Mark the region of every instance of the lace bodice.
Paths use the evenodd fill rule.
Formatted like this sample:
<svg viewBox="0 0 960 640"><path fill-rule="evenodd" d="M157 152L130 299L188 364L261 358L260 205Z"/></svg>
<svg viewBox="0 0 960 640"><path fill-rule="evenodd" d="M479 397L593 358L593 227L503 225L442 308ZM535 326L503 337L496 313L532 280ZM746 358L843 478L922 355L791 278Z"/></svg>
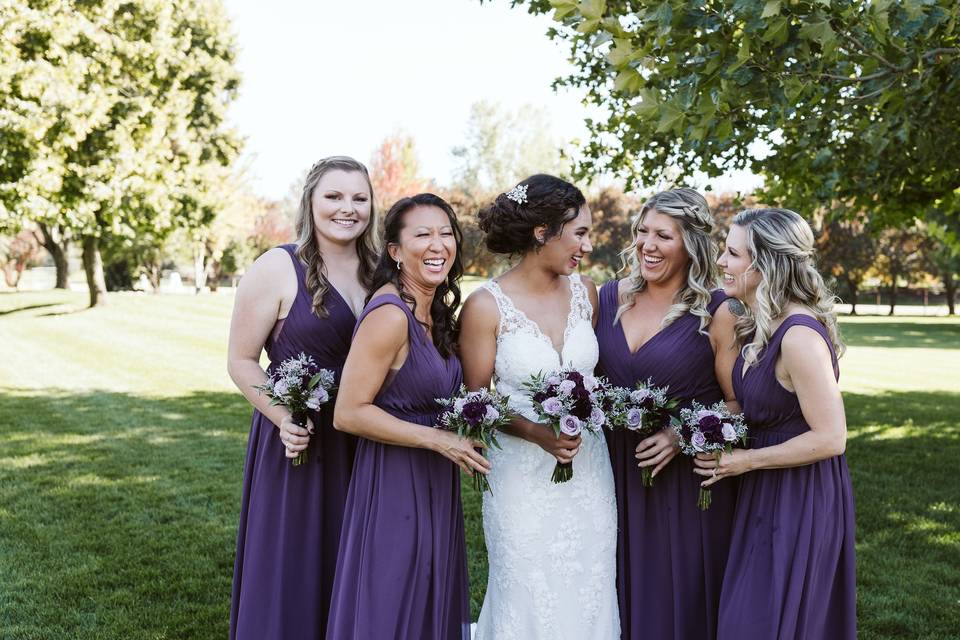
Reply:
<svg viewBox="0 0 960 640"><path fill-rule="evenodd" d="M573 461L573 479L558 485L550 481L556 459L536 444L502 433L500 447L487 450L492 469L488 477L493 492L483 495L483 523L489 562L487 589L474 640L527 640L531 638L551 638L555 640L614 640L620 637L615 584L616 507L610 462L602 437L584 434L581 449ZM598 347L592 324L592 308L586 287L576 274L569 278L571 301L560 352L534 322L518 309L494 280L482 285L495 299L500 313L494 376L498 392L508 396L510 409L534 421L536 416L522 385L532 375L570 366L585 374L592 373L598 359Z"/></svg>
<svg viewBox="0 0 960 640"><path fill-rule="evenodd" d="M569 276L571 295L570 308L565 327L563 344L559 352L537 324L527 317L502 290L496 281L491 280L482 285L496 300L500 316L497 337L494 383L500 392L510 396L511 408L530 420L536 419L531 404L522 392L522 384L533 375L541 372L546 373L565 366L571 366L584 373L592 373L597 362L599 353L592 325L593 310L586 287L577 274Z"/></svg>

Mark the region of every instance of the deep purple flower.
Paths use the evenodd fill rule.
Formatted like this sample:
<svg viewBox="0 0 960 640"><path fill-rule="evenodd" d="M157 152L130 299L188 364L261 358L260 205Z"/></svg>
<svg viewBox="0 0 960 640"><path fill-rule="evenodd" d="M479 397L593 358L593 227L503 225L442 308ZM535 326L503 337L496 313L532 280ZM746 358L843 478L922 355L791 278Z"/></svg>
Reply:
<svg viewBox="0 0 960 640"><path fill-rule="evenodd" d="M571 371L567 373L567 379L572 381L576 384L582 384L584 379L583 375L577 371Z"/></svg>
<svg viewBox="0 0 960 640"><path fill-rule="evenodd" d="M544 400L551 396L547 392L537 391L533 396L533 400L538 403L543 403Z"/></svg>
<svg viewBox="0 0 960 640"><path fill-rule="evenodd" d="M722 422L719 416L711 414L700 417L699 421L699 427L706 439L711 442L723 442Z"/></svg>
<svg viewBox="0 0 960 640"><path fill-rule="evenodd" d="M465 402L462 413L463 416L471 426L475 426L481 424L486 415L486 405L481 401L476 401Z"/></svg>

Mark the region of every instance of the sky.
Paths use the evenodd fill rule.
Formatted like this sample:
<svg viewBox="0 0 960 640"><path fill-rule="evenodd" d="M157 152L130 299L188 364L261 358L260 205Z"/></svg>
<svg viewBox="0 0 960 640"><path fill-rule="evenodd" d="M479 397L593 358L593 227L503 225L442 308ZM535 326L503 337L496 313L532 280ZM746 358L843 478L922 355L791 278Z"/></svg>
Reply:
<svg viewBox="0 0 960 640"><path fill-rule="evenodd" d="M551 81L572 72L566 44L547 39L550 17L529 15L523 8L512 9L506 0L406 0L224 0L239 47L238 66L243 78L239 96L230 109L230 121L247 140L243 160L258 195L281 200L307 168L320 158L331 155L350 155L366 163L385 137L400 130L414 137L423 175L444 184L450 181L455 164L450 151L463 141L471 105L482 99L513 110L527 103L544 108L551 118L550 127L560 140L585 137L583 120L589 111L581 103L581 92L573 90L553 91ZM748 175L738 175L714 183L716 187L741 188L757 182Z"/></svg>

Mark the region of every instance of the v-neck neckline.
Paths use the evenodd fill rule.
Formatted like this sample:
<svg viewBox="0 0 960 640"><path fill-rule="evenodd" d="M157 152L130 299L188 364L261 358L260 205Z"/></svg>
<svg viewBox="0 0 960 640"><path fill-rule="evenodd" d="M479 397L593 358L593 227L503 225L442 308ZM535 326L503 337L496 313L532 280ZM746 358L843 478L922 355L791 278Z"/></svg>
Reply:
<svg viewBox="0 0 960 640"><path fill-rule="evenodd" d="M685 316L678 318L673 322L666 326L662 326L653 334L642 343L635 349L631 349L629 341L623 321L623 315L617 321L621 338L630 356L634 357L642 351L650 344L655 341L660 337L669 329L681 321ZM619 281L617 281L614 290L615 295L614 300L617 305L615 309L619 308L620 295L619 286ZM669 307L666 313L660 320L661 326L664 319L669 312Z"/></svg>
<svg viewBox="0 0 960 640"><path fill-rule="evenodd" d="M352 316L355 324L359 315L352 307L347 300L328 278L327 282L328 286L328 290L333 292L340 300L343 305Z"/></svg>
<svg viewBox="0 0 960 640"><path fill-rule="evenodd" d="M562 367L564 362L563 353L568 341L568 335L571 329L571 321L574 314L575 306L574 296L575 294L572 278L567 277L570 292L569 307L563 332L563 341L559 350L557 349L552 340L542 329L537 322L533 321L525 312L518 307L510 296L504 292L499 283L494 278L490 282L496 286L501 296L503 296L517 314L527 325L531 326L536 335L544 341L556 354L561 367Z"/></svg>

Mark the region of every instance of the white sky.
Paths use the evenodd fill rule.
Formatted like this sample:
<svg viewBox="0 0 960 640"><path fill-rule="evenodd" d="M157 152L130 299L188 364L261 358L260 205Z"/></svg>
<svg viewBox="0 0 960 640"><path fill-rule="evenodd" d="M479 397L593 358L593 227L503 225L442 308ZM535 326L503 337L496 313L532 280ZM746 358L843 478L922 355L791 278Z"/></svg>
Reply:
<svg viewBox="0 0 960 640"><path fill-rule="evenodd" d="M366 163L383 138L400 129L415 138L423 173L443 184L449 181L453 167L451 148L462 143L471 104L484 98L512 110L526 103L547 107L554 132L564 140L585 136L584 108L579 93L565 90L558 94L549 87L553 79L570 73L566 44L550 42L545 34L552 20L528 15L523 8L511 9L507 0L496 0L482 4L476 0L224 0L240 48L238 65L243 78L240 94L230 110L232 122L246 138L245 157L258 194L281 199L304 170L321 157L337 154L350 155ZM714 182L715 188L742 188L756 181L742 176Z"/></svg>

